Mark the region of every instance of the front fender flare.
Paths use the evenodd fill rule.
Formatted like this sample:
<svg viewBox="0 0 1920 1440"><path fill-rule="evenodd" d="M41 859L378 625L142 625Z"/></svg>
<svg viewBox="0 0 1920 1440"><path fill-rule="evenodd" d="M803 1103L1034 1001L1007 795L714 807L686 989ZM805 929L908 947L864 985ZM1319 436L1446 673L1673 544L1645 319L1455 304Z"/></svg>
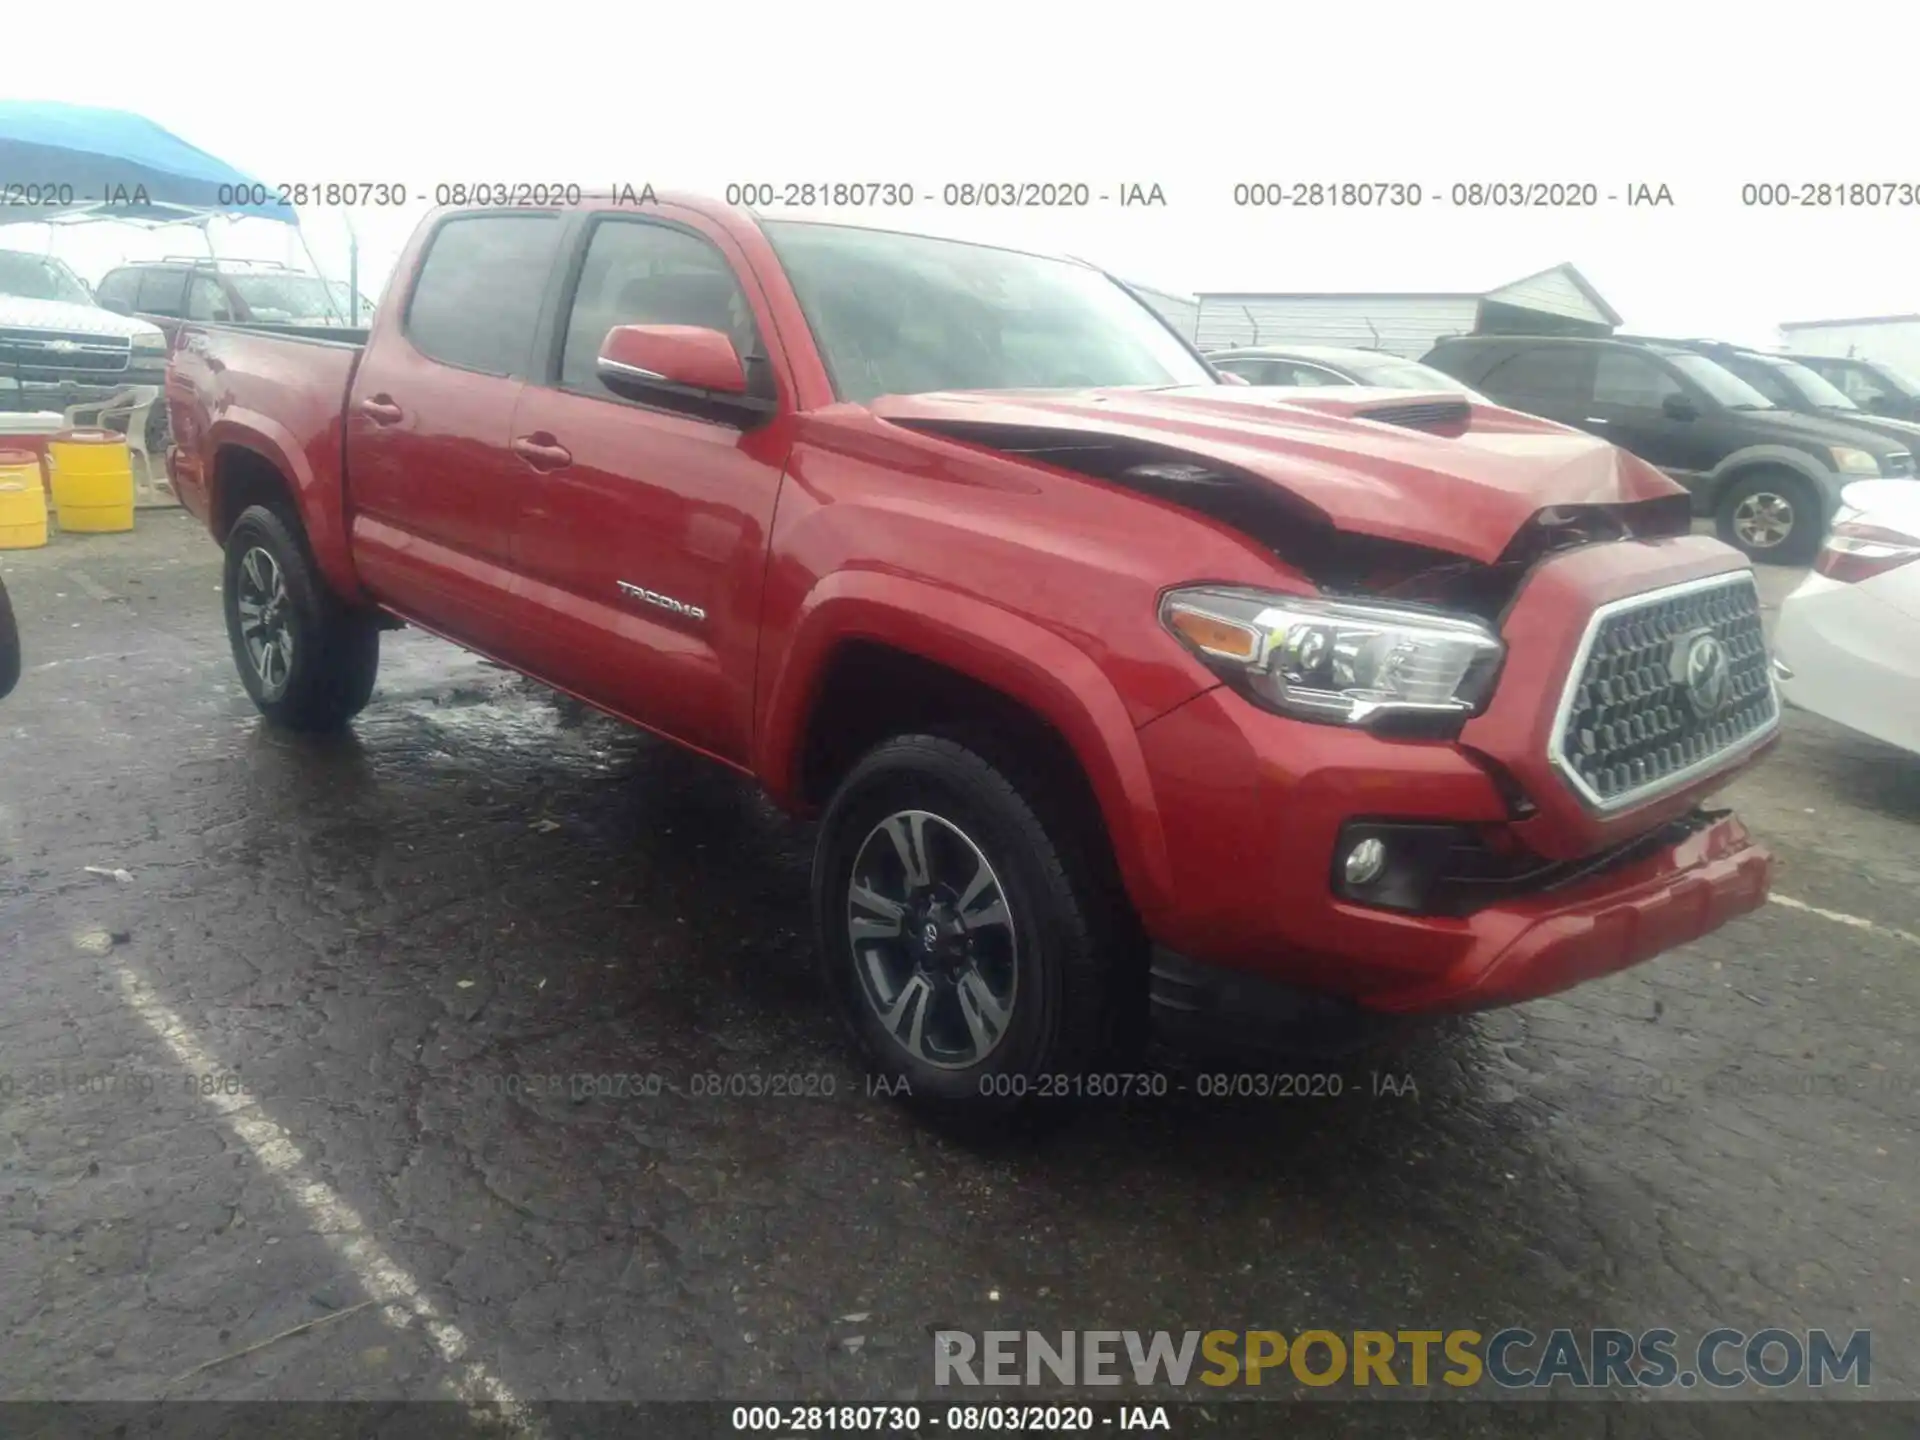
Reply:
<svg viewBox="0 0 1920 1440"><path fill-rule="evenodd" d="M1707 483L1709 511L1717 511L1721 496L1738 475L1762 467L1775 467L1790 470L1812 485L1821 499L1825 512L1830 514L1837 505L1839 491L1844 482L1833 472L1823 467L1807 452L1788 445L1765 444L1745 447L1724 458L1709 474Z"/></svg>
<svg viewBox="0 0 1920 1440"><path fill-rule="evenodd" d="M803 601L779 663L763 685L762 723L756 727L755 769L779 804L797 808L806 731L819 686L837 647L853 641L884 645L955 672L1008 696L1053 726L1077 756L1100 807L1123 881L1148 927L1171 905L1172 875L1150 777L1132 718L1108 677L1083 650L1057 634L990 602L910 578L876 571L842 571L823 577Z"/></svg>

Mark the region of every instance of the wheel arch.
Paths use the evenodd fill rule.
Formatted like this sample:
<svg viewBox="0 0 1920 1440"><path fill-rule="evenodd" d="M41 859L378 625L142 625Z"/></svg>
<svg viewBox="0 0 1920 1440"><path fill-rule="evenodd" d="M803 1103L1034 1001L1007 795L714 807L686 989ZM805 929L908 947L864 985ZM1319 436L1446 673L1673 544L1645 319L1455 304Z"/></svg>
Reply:
<svg viewBox="0 0 1920 1440"><path fill-rule="evenodd" d="M1786 445L1769 444L1745 447L1722 460L1708 476L1707 507L1710 513L1716 513L1728 489L1756 473L1775 469L1788 471L1812 487L1824 510L1830 512L1834 503L1836 483L1832 475L1805 452Z"/></svg>
<svg viewBox="0 0 1920 1440"><path fill-rule="evenodd" d="M778 802L801 813L813 813L844 766L901 726L928 728L929 718L986 720L1010 731L1013 744L1040 746L1071 765L1094 807L1119 875L1143 921L1170 904L1171 872L1142 747L1128 711L1114 687L1090 656L1066 639L998 606L915 580L873 572L845 572L825 578L808 598L777 668L763 686L762 722L756 729L756 770Z"/></svg>

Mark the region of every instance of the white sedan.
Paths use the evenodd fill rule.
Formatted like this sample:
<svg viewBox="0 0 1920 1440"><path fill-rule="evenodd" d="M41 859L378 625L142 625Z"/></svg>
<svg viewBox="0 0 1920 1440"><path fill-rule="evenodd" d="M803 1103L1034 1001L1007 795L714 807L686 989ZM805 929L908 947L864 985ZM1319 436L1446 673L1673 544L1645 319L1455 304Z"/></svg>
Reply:
<svg viewBox="0 0 1920 1440"><path fill-rule="evenodd" d="M1784 700L1876 739L1920 755L1920 562L1920 481L1897 479L1856 483L1845 490L1826 543L1806 581L1781 604L1773 639L1773 667Z"/></svg>

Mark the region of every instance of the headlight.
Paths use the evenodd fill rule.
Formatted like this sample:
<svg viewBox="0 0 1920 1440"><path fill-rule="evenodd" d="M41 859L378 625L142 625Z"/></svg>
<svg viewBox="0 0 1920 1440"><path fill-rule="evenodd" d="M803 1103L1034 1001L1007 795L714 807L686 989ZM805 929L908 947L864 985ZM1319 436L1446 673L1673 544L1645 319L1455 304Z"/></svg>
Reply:
<svg viewBox="0 0 1920 1440"><path fill-rule="evenodd" d="M1878 475L1882 472L1878 459L1871 453L1852 447L1831 447L1830 452L1835 466L1840 472L1850 474Z"/></svg>
<svg viewBox="0 0 1920 1440"><path fill-rule="evenodd" d="M1299 718L1362 726L1383 715L1414 713L1464 716L1478 710L1489 698L1505 647L1484 623L1467 617L1381 605L1289 597L1242 589L1198 587L1171 591L1162 602L1162 622L1209 666L1264 706Z"/></svg>
<svg viewBox="0 0 1920 1440"><path fill-rule="evenodd" d="M152 334L136 334L132 339L132 349L137 352L150 353L164 353L167 347L165 334L157 332Z"/></svg>

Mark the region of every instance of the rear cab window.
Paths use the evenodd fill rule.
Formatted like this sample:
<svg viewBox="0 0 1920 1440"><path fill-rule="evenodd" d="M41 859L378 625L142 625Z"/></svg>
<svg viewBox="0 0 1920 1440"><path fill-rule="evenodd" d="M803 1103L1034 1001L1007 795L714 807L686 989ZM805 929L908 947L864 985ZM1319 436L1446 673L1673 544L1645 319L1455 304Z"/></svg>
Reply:
<svg viewBox="0 0 1920 1440"><path fill-rule="evenodd" d="M504 214L455 215L442 222L431 238L408 304L403 329L414 346L429 358L460 369L501 377L526 373L543 297L557 252L562 220L553 213L516 212Z"/></svg>

